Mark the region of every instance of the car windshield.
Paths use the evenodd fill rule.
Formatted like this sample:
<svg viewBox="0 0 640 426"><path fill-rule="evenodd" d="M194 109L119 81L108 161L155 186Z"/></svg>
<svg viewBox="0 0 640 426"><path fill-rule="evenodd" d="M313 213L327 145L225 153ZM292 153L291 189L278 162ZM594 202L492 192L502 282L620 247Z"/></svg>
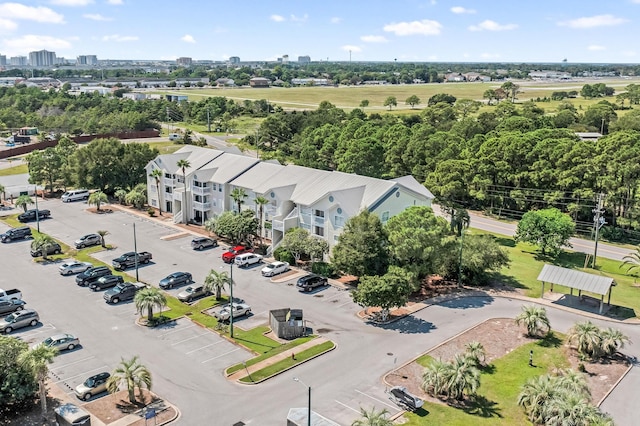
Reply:
<svg viewBox="0 0 640 426"><path fill-rule="evenodd" d="M273 269L278 265L270 264L265 267L268 269Z"/></svg>
<svg viewBox="0 0 640 426"><path fill-rule="evenodd" d="M95 380L92 378L88 378L84 383L84 385L90 388L94 387L95 383Z"/></svg>
<svg viewBox="0 0 640 426"><path fill-rule="evenodd" d="M194 288L192 287L188 287L185 291L188 293L190 293L194 292Z"/></svg>
<svg viewBox="0 0 640 426"><path fill-rule="evenodd" d="M50 346L52 344L53 340L50 336L49 338L45 339L43 343L45 344L43 345Z"/></svg>
<svg viewBox="0 0 640 426"><path fill-rule="evenodd" d="M13 313L4 318L4 320L7 322L13 322L18 315L14 313Z"/></svg>

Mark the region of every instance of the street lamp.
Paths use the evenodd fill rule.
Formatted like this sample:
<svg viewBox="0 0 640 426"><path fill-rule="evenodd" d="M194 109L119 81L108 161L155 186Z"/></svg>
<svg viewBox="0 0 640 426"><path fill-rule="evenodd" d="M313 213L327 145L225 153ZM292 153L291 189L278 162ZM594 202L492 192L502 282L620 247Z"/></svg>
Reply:
<svg viewBox="0 0 640 426"><path fill-rule="evenodd" d="M311 426L311 387L306 384L297 377L293 377L293 380L299 383L308 388L308 409L307 422L307 426Z"/></svg>
<svg viewBox="0 0 640 426"><path fill-rule="evenodd" d="M134 256L135 262L135 266L136 282L139 282L139 275L138 270L139 262L137 248L137 243L136 232L135 221L133 224L134 250L135 254Z"/></svg>
<svg viewBox="0 0 640 426"><path fill-rule="evenodd" d="M230 292L230 338L234 338L233 325L233 302L234 298L233 297L233 260L230 264L230 278L229 282Z"/></svg>
<svg viewBox="0 0 640 426"><path fill-rule="evenodd" d="M35 201L36 212L36 216L37 232L39 233L40 231L39 222L40 224L39 217L38 203L37 184L34 189Z"/></svg>

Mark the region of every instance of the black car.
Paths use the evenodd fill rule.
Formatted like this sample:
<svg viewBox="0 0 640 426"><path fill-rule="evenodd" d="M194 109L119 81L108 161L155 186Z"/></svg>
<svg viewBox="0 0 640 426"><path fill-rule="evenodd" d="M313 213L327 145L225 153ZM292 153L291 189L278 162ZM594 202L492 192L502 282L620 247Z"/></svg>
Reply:
<svg viewBox="0 0 640 426"><path fill-rule="evenodd" d="M187 272L174 272L161 280L159 283L159 287L163 289L167 289L193 283L192 274Z"/></svg>
<svg viewBox="0 0 640 426"><path fill-rule="evenodd" d="M86 247L98 245L102 244L102 237L98 234L88 234L83 236L74 242L75 248L80 249Z"/></svg>
<svg viewBox="0 0 640 426"><path fill-rule="evenodd" d="M123 277L118 275L106 275L99 278L90 284L89 283L89 288L94 291L102 290L114 287L119 284L123 283L124 281Z"/></svg>
<svg viewBox="0 0 640 426"><path fill-rule="evenodd" d="M37 248L32 248L30 252L32 257L38 257L43 255L46 250L46 255L59 254L63 251L59 243L55 242L51 242Z"/></svg>
<svg viewBox="0 0 640 426"><path fill-rule="evenodd" d="M299 278L296 285L297 285L299 291L307 292L311 291L315 288L325 286L329 284L327 278L314 274L309 274L300 278Z"/></svg>
<svg viewBox="0 0 640 426"><path fill-rule="evenodd" d="M107 275L111 275L111 271L108 267L104 266L99 266L97 267L93 267L82 273L76 276L76 283L80 286L86 286L90 284L94 281L103 276Z"/></svg>
<svg viewBox="0 0 640 426"><path fill-rule="evenodd" d="M23 213L17 216L20 222L27 222L37 220L41 220L49 217L51 213L49 210L30 209Z"/></svg>
<svg viewBox="0 0 640 426"><path fill-rule="evenodd" d="M191 247L195 250L203 250L204 248L208 248L217 247L219 243L215 239L207 237L196 237L192 239L191 243Z"/></svg>
<svg viewBox="0 0 640 426"><path fill-rule="evenodd" d="M21 239L30 238L32 235L32 231L29 226L22 227L10 229L6 232L0 235L0 238L3 243Z"/></svg>

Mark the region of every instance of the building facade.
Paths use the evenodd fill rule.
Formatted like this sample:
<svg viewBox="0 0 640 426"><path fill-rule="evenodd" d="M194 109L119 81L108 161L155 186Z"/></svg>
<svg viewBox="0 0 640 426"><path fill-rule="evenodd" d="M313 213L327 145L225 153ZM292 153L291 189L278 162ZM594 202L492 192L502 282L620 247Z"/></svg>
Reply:
<svg viewBox="0 0 640 426"><path fill-rule="evenodd" d="M30 66L35 67L44 67L53 66L57 64L56 54L53 52L45 50L35 51L29 53L29 62Z"/></svg>
<svg viewBox="0 0 640 426"><path fill-rule="evenodd" d="M191 57L180 57L178 58L177 58L176 62L178 66L188 67L192 66L192 62L193 62Z"/></svg>
<svg viewBox="0 0 640 426"><path fill-rule="evenodd" d="M76 61L76 65L79 66L97 66L98 64L98 60L96 55L78 55Z"/></svg>

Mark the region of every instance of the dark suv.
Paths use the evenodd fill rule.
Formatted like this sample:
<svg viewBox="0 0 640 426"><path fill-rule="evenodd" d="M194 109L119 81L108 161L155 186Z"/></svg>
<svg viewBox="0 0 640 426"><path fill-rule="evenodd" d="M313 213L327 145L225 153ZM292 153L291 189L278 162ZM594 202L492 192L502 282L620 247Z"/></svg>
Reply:
<svg viewBox="0 0 640 426"><path fill-rule="evenodd" d="M5 233L0 235L1 242L8 242L21 239L30 238L32 234L31 228L27 226L22 227L10 229Z"/></svg>
<svg viewBox="0 0 640 426"><path fill-rule="evenodd" d="M298 290L303 292L307 292L311 291L316 288L328 285L328 279L315 274L309 274L298 279L297 284Z"/></svg>
<svg viewBox="0 0 640 426"><path fill-rule="evenodd" d="M111 275L111 271L108 267L104 266L100 266L96 267L93 267L82 273L76 276L76 283L80 286L86 286L90 284L99 278L106 275Z"/></svg>
<svg viewBox="0 0 640 426"><path fill-rule="evenodd" d="M103 290L114 287L119 284L124 282L123 277L118 275L105 275L92 282L89 287L92 291L96 291Z"/></svg>
<svg viewBox="0 0 640 426"><path fill-rule="evenodd" d="M43 256L45 249L47 255L56 254L60 254L62 251L60 244L56 242L52 242L35 249L31 249L30 253L32 257L36 257Z"/></svg>

